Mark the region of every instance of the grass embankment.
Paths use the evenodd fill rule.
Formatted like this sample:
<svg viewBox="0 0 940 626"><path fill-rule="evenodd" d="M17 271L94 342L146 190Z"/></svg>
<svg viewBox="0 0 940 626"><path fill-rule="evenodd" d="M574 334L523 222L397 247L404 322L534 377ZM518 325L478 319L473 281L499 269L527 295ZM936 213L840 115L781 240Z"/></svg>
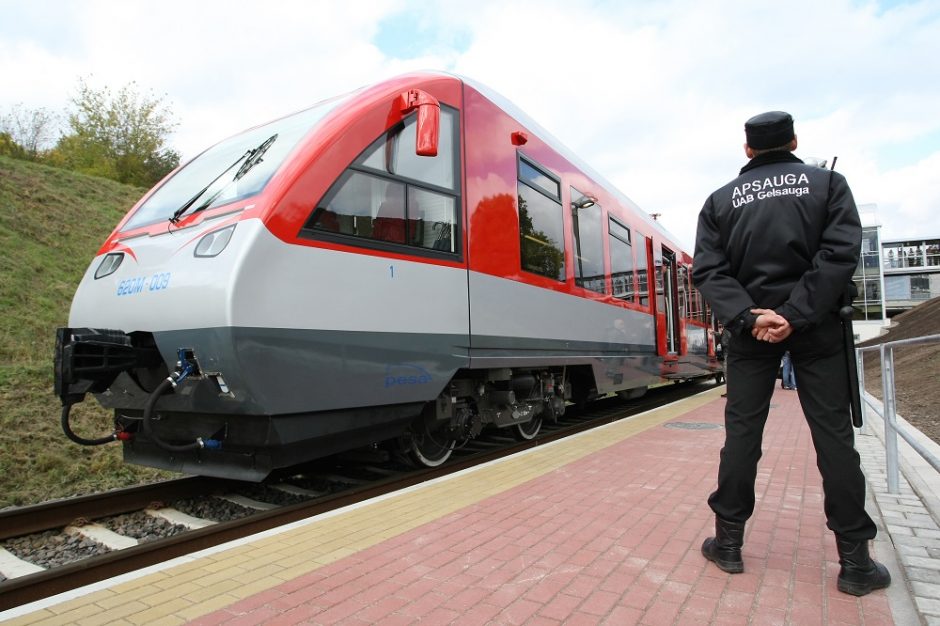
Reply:
<svg viewBox="0 0 940 626"><path fill-rule="evenodd" d="M146 190L115 182L0 156L0 508L31 503L150 481L167 474L123 464L119 444L88 448L67 440L59 425L61 406L53 391L53 353L56 328L67 324L71 298L89 262L122 216ZM89 396L72 410L74 430L84 437L98 437L111 431L111 416Z"/></svg>

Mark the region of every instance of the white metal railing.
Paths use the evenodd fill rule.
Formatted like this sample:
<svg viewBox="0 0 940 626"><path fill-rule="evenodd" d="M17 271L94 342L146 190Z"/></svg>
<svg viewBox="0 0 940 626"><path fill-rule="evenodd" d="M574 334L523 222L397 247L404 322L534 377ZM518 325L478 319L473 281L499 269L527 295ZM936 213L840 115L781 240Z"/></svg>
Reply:
<svg viewBox="0 0 940 626"><path fill-rule="evenodd" d="M871 408L883 419L885 427L885 440L887 483L889 493L895 494L899 493L899 461L897 436L899 435L923 458L937 471L940 472L940 460L903 428L899 428L896 409L894 351L894 347L940 342L940 334L893 341L865 348L856 348L856 357L858 369L859 386L866 409ZM863 353L876 351L880 352L880 357L883 403L883 412L865 391Z"/></svg>

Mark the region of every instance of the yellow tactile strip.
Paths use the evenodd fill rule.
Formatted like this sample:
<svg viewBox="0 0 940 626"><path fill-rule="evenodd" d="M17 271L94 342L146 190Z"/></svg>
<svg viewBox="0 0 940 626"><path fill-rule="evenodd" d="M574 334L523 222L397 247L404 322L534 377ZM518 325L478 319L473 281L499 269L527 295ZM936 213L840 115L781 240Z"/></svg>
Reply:
<svg viewBox="0 0 940 626"><path fill-rule="evenodd" d="M558 442L390 495L249 538L250 544L243 540L170 562L124 582L110 581L111 585L74 597L55 604L40 603L29 613L16 609L6 612L12 619L0 617L7 624L179 624L197 618L295 578L545 474L641 432L685 414L718 398L718 389Z"/></svg>

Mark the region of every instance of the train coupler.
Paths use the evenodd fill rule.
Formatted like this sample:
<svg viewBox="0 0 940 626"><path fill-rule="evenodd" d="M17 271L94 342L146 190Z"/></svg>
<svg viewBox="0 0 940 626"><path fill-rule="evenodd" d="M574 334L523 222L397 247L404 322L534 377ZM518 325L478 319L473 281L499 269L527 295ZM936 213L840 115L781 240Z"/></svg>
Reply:
<svg viewBox="0 0 940 626"><path fill-rule="evenodd" d="M120 373L138 367L149 367L161 361L156 348L134 346L130 336L118 330L81 328L57 328L54 358L54 391L60 398L64 407L82 401L86 393L100 393L107 390Z"/></svg>

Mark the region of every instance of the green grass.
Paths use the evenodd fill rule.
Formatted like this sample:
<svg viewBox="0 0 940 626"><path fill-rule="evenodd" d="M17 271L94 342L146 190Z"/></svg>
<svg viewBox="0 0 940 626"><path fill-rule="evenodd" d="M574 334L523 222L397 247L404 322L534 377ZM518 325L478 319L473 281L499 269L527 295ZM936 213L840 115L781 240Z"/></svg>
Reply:
<svg viewBox="0 0 940 626"><path fill-rule="evenodd" d="M115 225L145 190L112 181L0 156L0 507L26 504L151 481L167 474L123 464L119 444L91 447L78 446L66 438L60 427L61 403L53 393L52 362L56 328L67 324L71 299L83 273ZM111 432L111 416L90 397L73 409L73 429L83 437L97 437Z"/></svg>

